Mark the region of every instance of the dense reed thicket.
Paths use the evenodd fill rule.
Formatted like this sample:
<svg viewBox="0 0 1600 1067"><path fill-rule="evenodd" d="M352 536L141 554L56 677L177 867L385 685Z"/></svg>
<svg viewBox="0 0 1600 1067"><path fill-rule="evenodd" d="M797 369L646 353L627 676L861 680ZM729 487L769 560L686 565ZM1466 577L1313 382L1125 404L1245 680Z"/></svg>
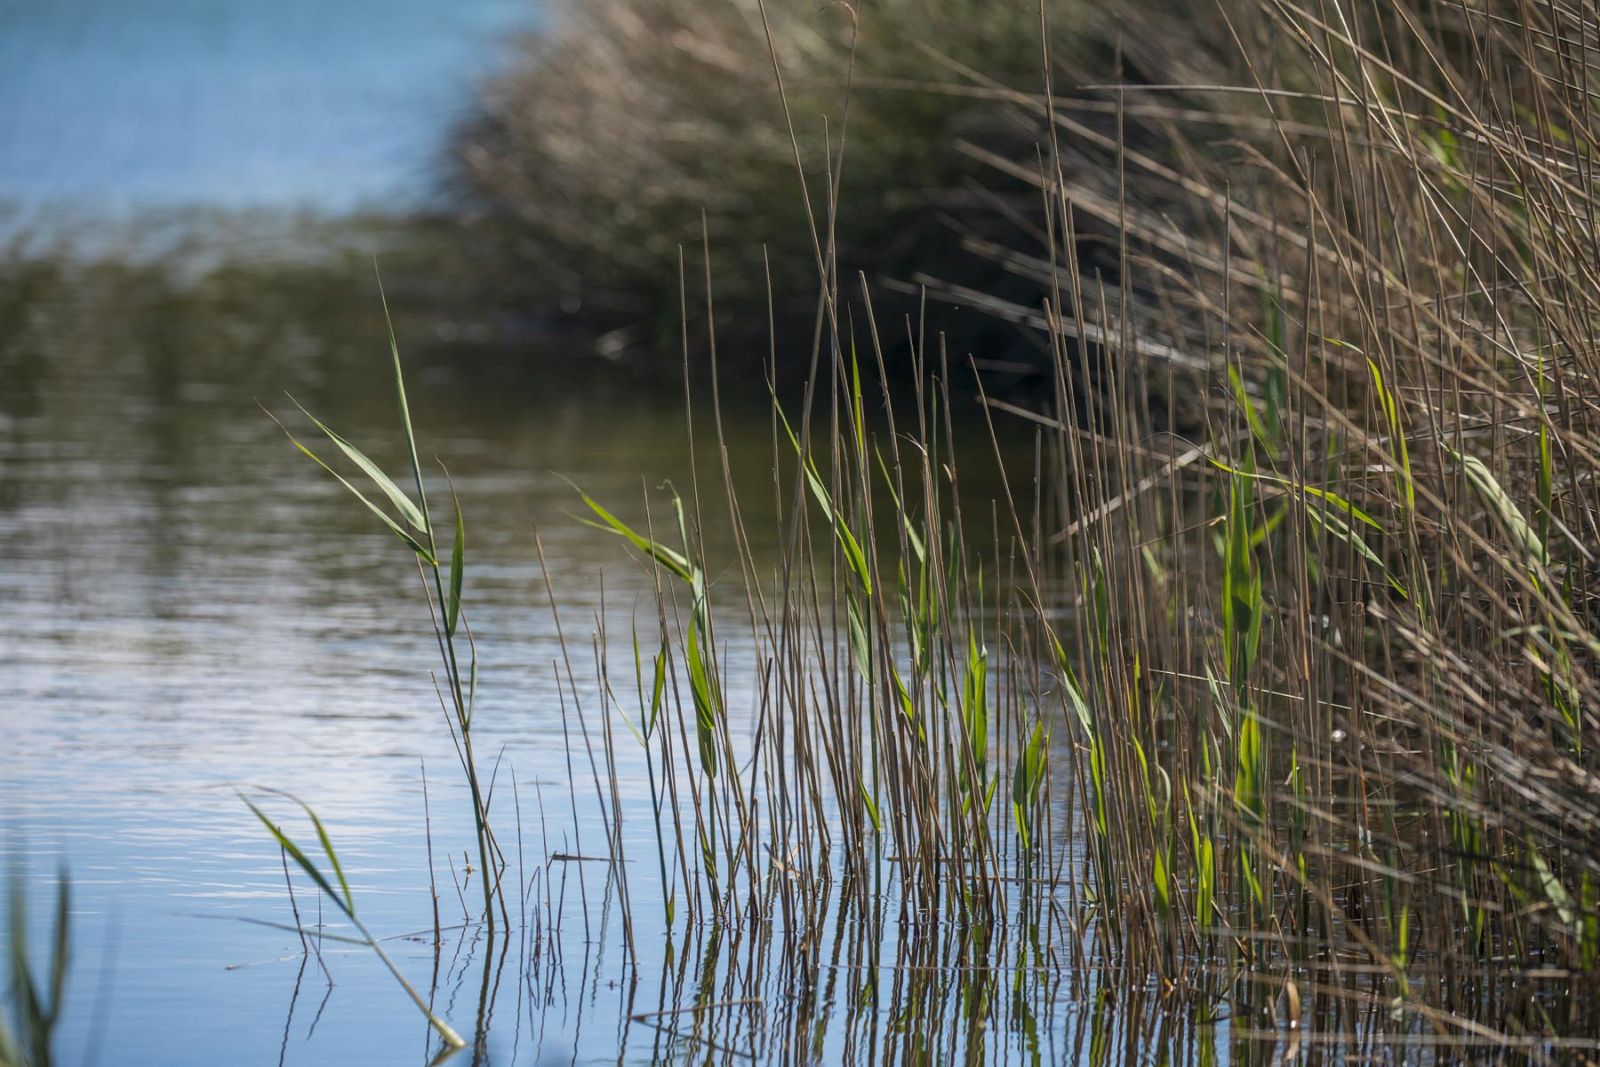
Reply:
<svg viewBox="0 0 1600 1067"><path fill-rule="evenodd" d="M1179 984L1206 983L1207 962L1304 968L1322 1004L1363 986L1452 1038L1587 1033L1600 945L1600 797L1595 778L1600 522L1595 429L1600 405L1592 147L1597 131L1586 90L1593 10L1518 4L1341 6L1223 5L1243 41L1276 39L1276 51L1243 50L1250 78L1227 92L1252 96L1270 138L1218 165L1197 151L1181 173L1128 149L1116 172L1204 204L1209 224L1180 230L1130 195L1116 203L1122 235L1115 289L1075 262L1076 181L1055 167L1041 184L1049 242L1035 254L1053 293L1035 313L1056 355L1056 397L1039 419L1061 510L1037 563L1071 589L1078 613L1062 630L1089 693L1078 768L1099 912L1121 954ZM1190 440L1155 447L1144 382L1176 375L1170 349L1205 359L1206 428ZM1075 136L1047 99L1055 143Z"/></svg>
<svg viewBox="0 0 1600 1067"><path fill-rule="evenodd" d="M850 913L876 946L890 889L902 930L962 930L959 967L992 967L996 944L1022 945L1039 972L1093 966L1212 1018L1225 997L1239 1037L1272 1005L1327 1039L1367 1039L1385 1029L1551 1057L1592 1035L1600 949L1600 471L1600 282L1588 75L1597 15L1590 5L1379 3L1363 9L1229 0L1204 18L1234 42L1238 81L1123 84L1078 95L1037 58L1043 90L1020 91L955 61L918 108L970 93L1038 145L1030 156L948 145L1031 193L999 202L1015 239L961 238L1033 287L1034 299L925 287L1005 318L1044 355L1033 404L989 398L984 353L953 352L938 339L938 314L884 321L868 278L840 267L850 238L843 189L869 120L802 145L807 57L863 56L876 42L788 44L793 25L739 6L742 37L718 37L673 5L598 4L601 51L656 39L726 74L673 84L721 87L705 123L731 123L760 91L780 101L778 126L747 120L764 176L669 177L669 148L692 160L708 129L681 98L633 114L634 135L579 144L556 112L525 192L527 210L583 221L661 198L794 197L814 297L810 373L800 407L774 401L772 487L784 550L776 561L752 553L713 405L691 447L712 448L724 479L655 501L640 524L585 496L596 522L634 547L655 574L655 608L620 668L598 635L592 668L561 665L608 833L611 880L629 916L630 882L654 867L668 928L777 923L791 961L817 950L817 922ZM718 365L712 244L691 315L682 234L640 211L613 230L571 233L598 257L636 253L643 277L670 266L686 364ZM1037 454L984 516L963 513L949 411L969 381L994 418L1034 434ZM648 752L649 800L623 795L615 769L624 722ZM730 528L740 581L712 587L703 547L708 523ZM623 812L644 809L658 830L649 863L624 855ZM1039 57L1044 36L1033 12L1004 24ZM616 166L606 185L583 185L587 151ZM754 651L736 664L723 651L735 627ZM649 95L647 67L633 72L615 91ZM886 337L910 354L905 374L888 370ZM736 731L727 711L734 690L754 706Z"/></svg>
<svg viewBox="0 0 1600 1067"><path fill-rule="evenodd" d="M1032 205L994 186L992 169L954 148L957 140L1031 157L1037 131L993 106L994 87L1038 89L1041 22L1031 6L964 0L889 0L867 4L756 3L749 0L592 0L557 5L547 27L522 39L502 72L487 81L476 114L457 133L455 181L489 224L477 229L489 255L527 303L576 310L600 324L632 326L628 336L671 349L677 330L676 259L679 244L697 245L704 213L719 255L718 291L726 332L759 333L770 270L779 316L797 313L802 334L816 281L804 203L794 192L794 148L772 72L768 39L781 56L794 138L813 168L819 204L831 169L839 183L836 218L820 220L835 239L843 270L903 278L927 270L1006 292L1007 272L963 249L952 219L985 232ZM1196 19L1187 2L1163 0L1122 11L1076 2L1053 36L1055 56L1081 81L1106 81L1122 73L1149 82L1207 84L1223 79L1232 43L1213 19ZM1085 173L1098 166L1092 151L1081 163Z"/></svg>

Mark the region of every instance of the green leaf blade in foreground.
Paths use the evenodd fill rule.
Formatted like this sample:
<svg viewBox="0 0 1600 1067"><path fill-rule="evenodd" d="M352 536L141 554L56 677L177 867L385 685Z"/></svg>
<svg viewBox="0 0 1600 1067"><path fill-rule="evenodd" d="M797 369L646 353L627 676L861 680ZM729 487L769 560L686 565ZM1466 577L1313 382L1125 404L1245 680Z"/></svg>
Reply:
<svg viewBox="0 0 1600 1067"><path fill-rule="evenodd" d="M346 906L340 894L334 890L324 875L294 842L284 834L256 804L240 793L240 798L250 809L278 844L326 896L344 911ZM347 915L353 917L353 913L346 911Z"/></svg>
<svg viewBox="0 0 1600 1067"><path fill-rule="evenodd" d="M613 533L622 537L683 581L694 583L694 570L686 557L672 549L637 532L580 489L574 486L582 500L601 521L580 520L591 527Z"/></svg>
<svg viewBox="0 0 1600 1067"><path fill-rule="evenodd" d="M278 828L259 807L240 791L235 791L284 851L334 905L341 910L364 939L361 943L371 949L405 991L419 1010L451 1050L463 1048L466 1041L447 1023L435 1014L376 939L355 914L352 897L331 842L321 821L310 806L290 794L275 790L268 790L293 801L303 809L311 820L340 885L340 890L335 890L328 880L298 845Z"/></svg>
<svg viewBox="0 0 1600 1067"><path fill-rule="evenodd" d="M295 447L333 477L385 524L388 528L429 565L436 566L437 561L430 549L397 522L384 510L341 475L312 450L287 430L277 418L268 412Z"/></svg>
<svg viewBox="0 0 1600 1067"><path fill-rule="evenodd" d="M339 883L348 912L353 917L355 913L353 898L347 881L343 873L341 865L324 825L311 807L303 801L293 798L300 805L312 822L321 845Z"/></svg>
<svg viewBox="0 0 1600 1067"><path fill-rule="evenodd" d="M353 462L362 470L395 506L410 525L419 532L426 532L426 525L419 508L369 457L307 410L304 406L295 401L296 406L309 419Z"/></svg>
<svg viewBox="0 0 1600 1067"><path fill-rule="evenodd" d="M455 505L455 532L452 546L451 565L451 582L448 596L444 608L445 629L447 636L454 637L459 620L464 571L464 551L465 543L464 520L458 500Z"/></svg>
<svg viewBox="0 0 1600 1067"><path fill-rule="evenodd" d="M709 779L716 776L718 763L715 740L715 733L720 711L720 700L699 638L700 622L697 617L690 624L687 643L687 665L689 670L692 701L695 709L698 745L703 771Z"/></svg>
<svg viewBox="0 0 1600 1067"><path fill-rule="evenodd" d="M783 428L801 460L808 486L827 520L834 526L836 537L845 555L847 564L868 597L872 594L871 574L864 550L843 516L837 509L828 490L811 458L807 456L781 408L775 407Z"/></svg>

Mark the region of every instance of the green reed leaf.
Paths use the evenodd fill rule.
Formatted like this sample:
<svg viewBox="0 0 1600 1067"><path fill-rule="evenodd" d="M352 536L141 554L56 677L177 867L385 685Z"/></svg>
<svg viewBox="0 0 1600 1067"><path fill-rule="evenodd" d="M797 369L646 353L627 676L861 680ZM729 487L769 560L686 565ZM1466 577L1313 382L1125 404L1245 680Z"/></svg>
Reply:
<svg viewBox="0 0 1600 1067"><path fill-rule="evenodd" d="M445 628L447 636L454 636L459 621L464 572L464 556L465 542L464 521L459 500L455 500L455 530L452 548L451 563L451 582L444 609Z"/></svg>
<svg viewBox="0 0 1600 1067"><path fill-rule="evenodd" d="M347 902L297 844L285 834L258 806L242 793L238 793L240 798L250 809L278 844L334 905L353 919L353 910L348 906Z"/></svg>
<svg viewBox="0 0 1600 1067"><path fill-rule="evenodd" d="M588 495L573 485L580 498L601 521L580 520L589 526L610 532L622 537L671 573L685 582L695 583L695 569L683 554L637 532Z"/></svg>
<svg viewBox="0 0 1600 1067"><path fill-rule="evenodd" d="M418 532L426 532L426 525L421 512L416 505L369 457L311 413L291 396L291 402L314 424L351 460L362 470L396 507L409 525Z"/></svg>
<svg viewBox="0 0 1600 1067"><path fill-rule="evenodd" d="M382 508L331 467L324 460L292 434L275 416L268 412L268 416L276 422L294 446L302 453L331 475L376 516L429 565L437 565L437 561L432 552L419 540L399 524Z"/></svg>

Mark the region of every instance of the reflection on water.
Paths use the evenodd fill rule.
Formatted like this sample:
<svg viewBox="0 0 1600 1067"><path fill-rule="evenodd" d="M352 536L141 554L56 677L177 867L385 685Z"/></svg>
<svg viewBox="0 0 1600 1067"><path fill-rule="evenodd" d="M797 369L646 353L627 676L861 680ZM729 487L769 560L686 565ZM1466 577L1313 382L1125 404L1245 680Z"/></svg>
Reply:
<svg viewBox="0 0 1600 1067"><path fill-rule="evenodd" d="M526 26L539 7L528 0L274 0L144 0L111 4L96 0L24 0L0 5L0 200L29 208L65 204L101 212L156 205L314 205L327 212L399 197L415 201L436 177L428 171L452 120L469 104L472 87L495 61L497 37Z"/></svg>

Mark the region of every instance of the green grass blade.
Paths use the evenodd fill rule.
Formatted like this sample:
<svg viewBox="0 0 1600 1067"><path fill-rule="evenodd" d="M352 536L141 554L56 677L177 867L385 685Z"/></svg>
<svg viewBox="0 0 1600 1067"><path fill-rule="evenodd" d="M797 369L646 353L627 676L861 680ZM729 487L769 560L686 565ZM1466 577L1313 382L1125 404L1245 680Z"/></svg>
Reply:
<svg viewBox="0 0 1600 1067"><path fill-rule="evenodd" d="M353 916L355 912L353 898L339 860L323 824L311 807L304 801L291 797L306 813L312 822L321 845L339 883L348 913Z"/></svg>
<svg viewBox="0 0 1600 1067"><path fill-rule="evenodd" d="M1470 485L1488 507L1494 511L1519 547L1525 554L1530 565L1545 562L1547 558L1545 546L1534 529L1510 495L1483 461L1472 455L1456 451L1446 444L1444 448L1462 465Z"/></svg>
<svg viewBox="0 0 1600 1067"><path fill-rule="evenodd" d="M715 743L715 730L719 715L719 703L701 643L698 621L693 621L689 628L686 657L690 674L691 694L696 714L697 737L702 766L707 777L715 777L717 770L717 755Z"/></svg>
<svg viewBox="0 0 1600 1067"><path fill-rule="evenodd" d="M604 530L622 537L677 577L692 584L694 580L694 569L687 558L682 554L637 532L580 489L573 485L581 499L601 521L579 520L594 528Z"/></svg>
<svg viewBox="0 0 1600 1067"><path fill-rule="evenodd" d="M385 511L330 466L313 451L287 430L277 418L268 412L269 416L277 423L294 446L302 453L331 475L375 515L429 565L437 565L437 561L432 552L398 523Z"/></svg>
<svg viewBox="0 0 1600 1067"><path fill-rule="evenodd" d="M311 413L291 396L291 402L314 424L353 462L369 477L397 508L408 523L419 532L425 531L425 523L421 512L416 505L369 457Z"/></svg>
<svg viewBox="0 0 1600 1067"><path fill-rule="evenodd" d="M445 629L447 636L454 636L459 621L464 572L464 554L465 542L464 521L459 500L455 500L455 528L451 559L451 579L449 591L444 608Z"/></svg>
<svg viewBox="0 0 1600 1067"><path fill-rule="evenodd" d="M59 1016L64 997L70 945L70 880L63 869L58 873L56 908L51 966L49 1018L53 1024Z"/></svg>
<svg viewBox="0 0 1600 1067"><path fill-rule="evenodd" d="M250 809L274 839L329 899L352 919L354 913L348 909L345 901L316 866L293 841L279 829L257 805L241 793L240 798Z"/></svg>
<svg viewBox="0 0 1600 1067"><path fill-rule="evenodd" d="M833 527L847 563L865 593L871 596L872 586L870 571L862 546L834 505L832 498L813 461L803 453L800 443L780 406L774 402L774 408L792 445L801 459L808 486L827 520Z"/></svg>
<svg viewBox="0 0 1600 1067"><path fill-rule="evenodd" d="M374 267L388 337L398 408L412 466L415 486L423 519L423 529L427 530L428 507L413 425L410 414L397 338L377 263L374 258Z"/></svg>

